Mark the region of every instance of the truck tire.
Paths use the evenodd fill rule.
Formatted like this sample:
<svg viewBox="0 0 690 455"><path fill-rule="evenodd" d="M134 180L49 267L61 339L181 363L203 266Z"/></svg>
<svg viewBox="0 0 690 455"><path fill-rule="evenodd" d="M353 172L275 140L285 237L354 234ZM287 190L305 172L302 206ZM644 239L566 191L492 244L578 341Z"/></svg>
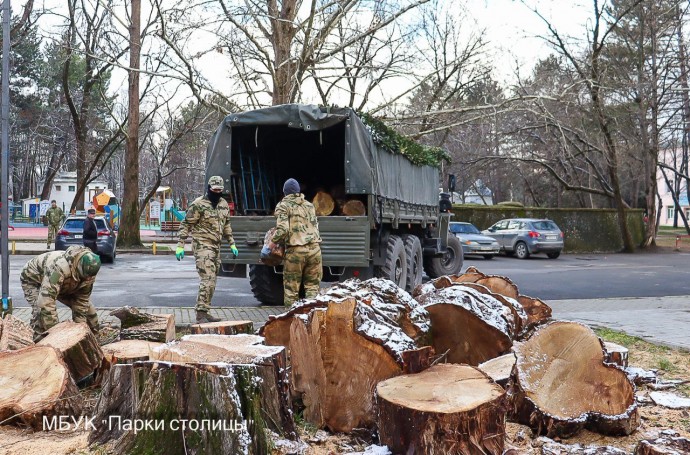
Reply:
<svg viewBox="0 0 690 455"><path fill-rule="evenodd" d="M423 269L423 253L421 243L418 237L414 235L404 235L403 238L405 247L406 261L406 277L405 290L411 293L416 286L422 283Z"/></svg>
<svg viewBox="0 0 690 455"><path fill-rule="evenodd" d="M249 279L252 292L256 299L264 305L277 306L284 304L284 293L282 275L275 273L273 267L262 265L249 265Z"/></svg>
<svg viewBox="0 0 690 455"><path fill-rule="evenodd" d="M388 240L386 254L386 260L385 265L377 267L376 274L377 277L384 278L394 282L398 286L402 288L406 287L407 264L404 243L400 236L394 235L390 235Z"/></svg>
<svg viewBox="0 0 690 455"><path fill-rule="evenodd" d="M454 236L449 236L448 239L447 252L441 257L426 258L424 267L427 274L430 278L436 278L445 275L459 274L463 264L463 253L462 246L458 238Z"/></svg>

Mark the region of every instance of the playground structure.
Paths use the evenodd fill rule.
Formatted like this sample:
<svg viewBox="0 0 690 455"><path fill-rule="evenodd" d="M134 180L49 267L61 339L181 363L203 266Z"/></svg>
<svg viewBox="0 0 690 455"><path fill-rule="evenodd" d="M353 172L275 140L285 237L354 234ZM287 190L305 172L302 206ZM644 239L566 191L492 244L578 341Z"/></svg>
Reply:
<svg viewBox="0 0 690 455"><path fill-rule="evenodd" d="M159 225L162 231L177 231L179 228L179 224L185 217L185 212L175 207L172 197L172 188L167 186L160 186L157 190L153 198L147 204L145 212L145 224L151 226Z"/></svg>
<svg viewBox="0 0 690 455"><path fill-rule="evenodd" d="M111 190L104 189L93 196L91 200L92 202L92 208L96 209L96 214L104 216L112 229L117 230L119 226L120 206L117 198Z"/></svg>

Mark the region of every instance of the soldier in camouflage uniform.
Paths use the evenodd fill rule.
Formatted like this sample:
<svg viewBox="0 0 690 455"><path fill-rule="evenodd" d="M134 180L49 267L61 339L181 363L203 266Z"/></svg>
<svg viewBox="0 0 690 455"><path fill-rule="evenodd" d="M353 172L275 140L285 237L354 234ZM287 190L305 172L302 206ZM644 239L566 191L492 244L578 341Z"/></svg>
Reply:
<svg viewBox="0 0 690 455"><path fill-rule="evenodd" d="M60 225L65 218L63 210L57 206L56 201L52 199L51 203L51 207L47 210L45 215L48 223L49 231L48 229L47 249L50 249L50 245L54 241Z"/></svg>
<svg viewBox="0 0 690 455"><path fill-rule="evenodd" d="M34 341L38 341L45 336L45 332L59 322L56 307L56 299L72 309L72 319L76 322L85 322L95 334L98 329L98 317L90 298L95 280L101 264L100 258L86 247L80 246L71 246L65 251L56 251L44 253L30 260L23 268L20 277L21 285L26 299L32 307L32 314L31 325L34 331Z"/></svg>
<svg viewBox="0 0 690 455"><path fill-rule="evenodd" d="M217 275L220 265L220 249L222 237L226 238L230 244L232 253L237 257L238 251L234 243L229 217L230 213L228 203L221 197L224 186L224 182L221 176L213 176L209 178L207 194L193 201L188 207L185 218L180 224L179 239L176 251L176 256L179 261L184 257L184 243L188 236L192 236L192 246L200 281L196 305L196 323L215 322L221 320L209 314L211 302L216 286Z"/></svg>
<svg viewBox="0 0 690 455"><path fill-rule="evenodd" d="M313 205L305 199L296 180L291 178L286 181L283 188L285 196L276 206L275 213L277 220L276 232L273 238L274 243L285 243L285 251L283 277L284 293L284 303L287 307L298 300L300 287L303 283L306 297L311 298L317 296L323 272L320 245L321 240L318 227L318 222Z"/></svg>

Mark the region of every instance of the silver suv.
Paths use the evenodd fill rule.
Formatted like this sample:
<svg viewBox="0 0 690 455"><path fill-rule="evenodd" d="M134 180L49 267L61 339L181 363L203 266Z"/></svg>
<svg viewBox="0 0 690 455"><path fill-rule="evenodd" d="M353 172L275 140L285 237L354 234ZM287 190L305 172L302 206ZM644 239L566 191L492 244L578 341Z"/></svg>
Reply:
<svg viewBox="0 0 690 455"><path fill-rule="evenodd" d="M553 221L545 219L525 219L508 219L500 221L481 233L497 240L502 251L509 255L515 254L519 259L527 259L531 254L546 253L549 258L554 259L559 257L564 245L564 234Z"/></svg>

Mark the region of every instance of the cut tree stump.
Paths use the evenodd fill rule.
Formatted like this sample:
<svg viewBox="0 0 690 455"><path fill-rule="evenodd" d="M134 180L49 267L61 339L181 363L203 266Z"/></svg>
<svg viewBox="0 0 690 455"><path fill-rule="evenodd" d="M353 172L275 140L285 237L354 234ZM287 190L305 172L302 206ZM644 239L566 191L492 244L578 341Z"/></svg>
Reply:
<svg viewBox="0 0 690 455"><path fill-rule="evenodd" d="M552 316L552 308L538 298L534 298L524 295L520 295L517 300L528 315L527 327L534 327L546 323Z"/></svg>
<svg viewBox="0 0 690 455"><path fill-rule="evenodd" d="M465 365L438 364L418 374L398 376L381 382L376 387L378 410L378 427L381 443L395 453L435 455L456 454L486 454L499 455L503 453L505 441L505 391L486 375L475 368Z"/></svg>
<svg viewBox="0 0 690 455"><path fill-rule="evenodd" d="M252 410L252 418L266 422L261 425L289 437L294 437L296 432L289 404L290 392L286 353L283 346L267 346L254 343L258 337L251 335L237 335L233 336L217 335L187 335L181 341L162 345L152 350L150 356L151 360L195 364L226 364L242 379L242 383L249 381L253 387L256 403Z"/></svg>
<svg viewBox="0 0 690 455"><path fill-rule="evenodd" d="M342 207L341 212L342 210L342 215L347 216L366 216L366 208L365 204L361 201L356 199L351 199L346 202Z"/></svg>
<svg viewBox="0 0 690 455"><path fill-rule="evenodd" d="M193 334L206 334L229 335L234 335L243 333L248 334L254 333L252 321L221 321L219 322L215 322L200 324L192 324L189 331Z"/></svg>
<svg viewBox="0 0 690 455"><path fill-rule="evenodd" d="M32 346L18 351L0 352L0 422L9 423L21 423L37 430L43 430L43 416L48 418L66 416L80 416L82 411L82 399L59 350L50 346Z"/></svg>
<svg viewBox="0 0 690 455"><path fill-rule="evenodd" d="M124 421L133 419L134 393L132 386L132 375L133 369L132 364L128 363L117 364L113 363L104 382L95 410L95 429L90 433L88 438L89 444L104 444L109 441L114 441L115 449L114 453L126 453L121 445L125 442L121 439L125 433L123 426L116 423L118 418ZM138 340L129 340L118 343L146 343Z"/></svg>
<svg viewBox="0 0 690 455"><path fill-rule="evenodd" d="M474 289L484 294L487 294L501 302L512 314L515 327L514 332L515 338L519 338L519 337L528 325L528 316L523 307L518 301L512 298L492 291L487 287L477 282L466 282L462 283L456 283L455 286L462 286Z"/></svg>
<svg viewBox="0 0 690 455"><path fill-rule="evenodd" d="M105 358L111 365L118 364L130 364L139 361L145 361L149 360L149 354L152 349L162 345L163 343L140 340L124 340L102 346L102 348Z"/></svg>
<svg viewBox="0 0 690 455"><path fill-rule="evenodd" d="M143 340L159 342L168 342L175 339L175 322L173 314L150 314L140 311L136 308L130 306L126 306L112 311L110 315L117 317L121 322L120 340Z"/></svg>
<svg viewBox="0 0 690 455"><path fill-rule="evenodd" d="M622 369L604 363L604 356L600 340L592 330L580 323L557 321L538 328L526 342L515 344L514 351L517 357L515 378L510 387L513 413L518 422L530 426L535 433L553 437L571 437L584 428L607 435L629 435L639 426L640 418L635 398L635 388Z"/></svg>
<svg viewBox="0 0 690 455"><path fill-rule="evenodd" d="M676 436L668 435L659 435L659 438L653 439L641 440L636 447L633 455L671 455L690 454L690 439L679 437L677 433L674 432Z"/></svg>
<svg viewBox="0 0 690 455"><path fill-rule="evenodd" d="M15 350L34 345L33 338L33 331L30 326L19 319L9 314L4 318L0 318L0 351L11 350Z"/></svg>
<svg viewBox="0 0 690 455"><path fill-rule="evenodd" d="M512 313L507 307L493 297L462 286L454 286L430 292L423 296L425 304L423 308L428 311L431 322L433 346L438 355L447 353L446 361L450 363L465 363L474 366L501 355L510 350L515 329Z"/></svg>
<svg viewBox="0 0 690 455"><path fill-rule="evenodd" d="M626 348L617 344L610 342L603 342L603 348L605 353L605 357L604 362L611 364L617 365L625 369L628 365L629 350Z"/></svg>
<svg viewBox="0 0 690 455"><path fill-rule="evenodd" d="M479 364L478 368L489 376L493 380L504 388L507 388L509 381L512 376L512 372L516 362L515 356L512 352L490 360L483 363Z"/></svg>
<svg viewBox="0 0 690 455"><path fill-rule="evenodd" d="M58 349L62 353L63 359L68 367L73 379L78 382L95 372L100 368L104 360L104 354L96 338L89 328L85 323L77 323L70 321L65 321L54 326L47 331L48 335L37 343L37 345L46 346L51 346Z"/></svg>
<svg viewBox="0 0 690 455"><path fill-rule="evenodd" d="M333 197L329 193L322 191L318 191L314 197L311 203L314 205L316 216L326 216L330 215L334 212L335 206L335 202Z"/></svg>

